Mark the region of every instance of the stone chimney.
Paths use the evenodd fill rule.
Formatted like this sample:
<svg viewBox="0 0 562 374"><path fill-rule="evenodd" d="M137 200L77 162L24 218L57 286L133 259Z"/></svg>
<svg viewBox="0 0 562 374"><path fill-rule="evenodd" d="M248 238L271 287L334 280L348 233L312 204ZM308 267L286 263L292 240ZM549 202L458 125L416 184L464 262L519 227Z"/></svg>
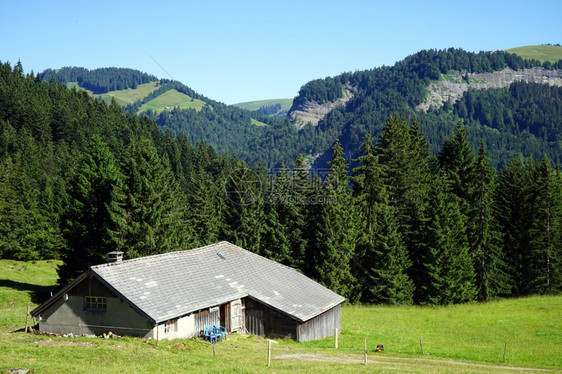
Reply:
<svg viewBox="0 0 562 374"><path fill-rule="evenodd" d="M123 259L123 252L117 251L113 251L108 253L107 252L108 262L109 263L118 263L122 261Z"/></svg>

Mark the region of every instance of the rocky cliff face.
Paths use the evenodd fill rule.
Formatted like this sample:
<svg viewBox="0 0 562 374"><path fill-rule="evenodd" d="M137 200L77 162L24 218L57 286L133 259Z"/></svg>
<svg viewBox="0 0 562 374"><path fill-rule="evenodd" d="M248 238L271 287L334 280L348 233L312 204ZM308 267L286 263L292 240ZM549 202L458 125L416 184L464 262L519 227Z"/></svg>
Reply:
<svg viewBox="0 0 562 374"><path fill-rule="evenodd" d="M447 101L454 103L462 97L463 93L471 89L504 88L516 81L534 82L558 86L562 86L562 70L547 70L543 68L533 68L517 71L508 68L498 72L486 73L450 72L442 76L442 80L431 82L428 88L429 93L425 101L415 108L425 112L432 108L439 108ZM337 106L344 105L354 96L353 88L347 86L344 90L344 97L335 102L320 104L313 102L308 102L292 108L289 113L289 117L299 130L307 123L311 123L314 127L327 114Z"/></svg>
<svg viewBox="0 0 562 374"><path fill-rule="evenodd" d="M532 68L519 71L513 70L508 68L498 72L488 73L449 72L448 74L442 75L442 79L438 81L430 83L428 88L429 94L425 101L415 108L419 110L426 111L433 107L439 107L443 105L446 100L453 103L460 99L463 93L471 89L478 89L501 88L506 87L516 81L521 81L548 84L551 85L562 86L562 70L548 70L541 68Z"/></svg>
<svg viewBox="0 0 562 374"><path fill-rule="evenodd" d="M319 121L324 118L325 115L338 106L345 105L354 95L354 93L350 87L344 88L344 93L343 97L335 102L330 102L322 104L319 104L315 102L307 102L292 108L289 113L289 118L295 125L299 129L310 122L313 126L317 126Z"/></svg>

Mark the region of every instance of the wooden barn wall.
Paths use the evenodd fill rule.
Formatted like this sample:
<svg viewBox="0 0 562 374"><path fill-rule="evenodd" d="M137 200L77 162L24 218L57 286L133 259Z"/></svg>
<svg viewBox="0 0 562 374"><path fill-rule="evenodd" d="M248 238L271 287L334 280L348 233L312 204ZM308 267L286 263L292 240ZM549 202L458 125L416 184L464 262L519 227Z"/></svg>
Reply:
<svg viewBox="0 0 562 374"><path fill-rule="evenodd" d="M214 308L212 313L207 309L194 313L194 330L200 334L200 333L204 331L204 327L220 323L220 317L219 308Z"/></svg>
<svg viewBox="0 0 562 374"><path fill-rule="evenodd" d="M91 276L86 279L78 284L68 292L68 295L77 296L94 296L107 297L107 298L116 296L115 294L93 276Z"/></svg>
<svg viewBox="0 0 562 374"><path fill-rule="evenodd" d="M336 327L341 332L341 304L340 304L314 318L299 325L297 329L297 341L301 342L325 338L334 335Z"/></svg>
<svg viewBox="0 0 562 374"><path fill-rule="evenodd" d="M274 310L252 299L247 298L245 301L245 328L247 333L264 337L279 338L287 338L296 339L297 335L297 322L289 317Z"/></svg>

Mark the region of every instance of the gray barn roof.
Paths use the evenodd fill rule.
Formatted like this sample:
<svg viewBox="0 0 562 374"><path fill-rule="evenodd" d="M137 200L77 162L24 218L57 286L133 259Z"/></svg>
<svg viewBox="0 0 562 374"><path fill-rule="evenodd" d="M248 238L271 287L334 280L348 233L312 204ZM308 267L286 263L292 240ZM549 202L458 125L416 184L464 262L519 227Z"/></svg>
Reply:
<svg viewBox="0 0 562 374"><path fill-rule="evenodd" d="M154 323L158 323L203 309L248 296L301 322L306 321L343 302L344 298L293 269L260 256L227 242L222 242L191 250L180 251L94 266L90 270L96 277Z"/></svg>

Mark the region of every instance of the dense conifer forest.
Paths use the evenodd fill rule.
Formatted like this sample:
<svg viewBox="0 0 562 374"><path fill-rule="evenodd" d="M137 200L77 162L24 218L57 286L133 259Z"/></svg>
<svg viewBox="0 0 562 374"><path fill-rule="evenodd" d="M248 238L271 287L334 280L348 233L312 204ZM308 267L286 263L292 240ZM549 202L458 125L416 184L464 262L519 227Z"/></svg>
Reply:
<svg viewBox="0 0 562 374"><path fill-rule="evenodd" d="M459 118L454 113L466 110L470 124L459 121L432 147L425 127L405 109L403 116L389 112L407 108L394 105L367 120L360 116L364 131L348 132L347 143L359 142L359 149L350 160L332 123L352 127L351 118L360 111L337 111L317 127L298 132L284 121L273 120L256 141L245 146L247 152L265 151L266 163L251 162L231 149L219 152L205 141L192 141L189 132L162 130L152 118L125 113L115 102L108 106L83 92L33 74L24 75L22 65L0 64L0 257L24 260L59 258L64 263L59 269L60 284L64 284L92 265L104 262L107 251L120 250L129 258L191 248L225 239L259 254L295 268L346 297L349 302L396 304L449 304L511 296L560 293L562 286L561 264L562 256L562 174L546 151L539 157L511 157L500 170L491 161L485 139L474 149L469 125L487 120L486 113L511 111L513 120L528 115L535 123L519 130L530 134L538 131L546 145L559 139L557 129L541 133L542 116L558 116L561 112L540 110L534 115L527 113L518 98L533 96L560 97L556 90L522 84L500 91L490 109L473 104L488 93L472 92L447 111L450 120ZM332 146L327 168L308 169L301 146L290 141L304 136L309 147ZM375 74L351 74L346 82L364 77L365 96L378 74L393 74L393 69L375 70ZM375 94L362 105L378 105L392 96ZM233 114L217 106L202 115ZM417 96L397 95L396 104L411 99ZM435 73L430 68L423 70L429 78ZM321 140L314 139L312 132L322 133ZM231 141L246 142L252 135ZM272 162L286 159L297 153L289 162ZM511 123L504 115L503 126Z"/></svg>

